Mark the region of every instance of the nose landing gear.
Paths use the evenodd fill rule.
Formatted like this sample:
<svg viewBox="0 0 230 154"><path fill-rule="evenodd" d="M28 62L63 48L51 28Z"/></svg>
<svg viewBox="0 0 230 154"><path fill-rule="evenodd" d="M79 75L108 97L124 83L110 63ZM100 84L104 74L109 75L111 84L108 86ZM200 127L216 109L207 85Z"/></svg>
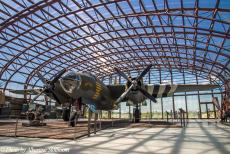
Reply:
<svg viewBox="0 0 230 154"><path fill-rule="evenodd" d="M65 107L64 109L63 107L62 113L63 111L62 116L63 120L65 121L69 121L70 113L70 107Z"/></svg>
<svg viewBox="0 0 230 154"><path fill-rule="evenodd" d="M78 119L82 114L82 108L83 104L82 103L82 99L80 98L78 98L74 103L73 109L71 113L70 114L69 125L73 127L75 127L76 123L77 123Z"/></svg>
<svg viewBox="0 0 230 154"><path fill-rule="evenodd" d="M134 123L139 123L141 118L141 112L138 105L137 103L136 108L134 108L133 115L134 119L133 120Z"/></svg>

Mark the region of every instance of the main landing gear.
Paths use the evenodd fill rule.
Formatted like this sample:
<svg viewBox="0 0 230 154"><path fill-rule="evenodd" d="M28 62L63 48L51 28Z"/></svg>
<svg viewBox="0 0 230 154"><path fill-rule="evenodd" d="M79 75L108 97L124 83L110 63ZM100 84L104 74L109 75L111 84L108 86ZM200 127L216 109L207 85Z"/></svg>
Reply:
<svg viewBox="0 0 230 154"><path fill-rule="evenodd" d="M141 118L141 112L138 105L137 103L136 108L133 109L133 118L134 116L133 122L135 123L139 123Z"/></svg>
<svg viewBox="0 0 230 154"><path fill-rule="evenodd" d="M63 107L63 112L62 117L64 121L69 121L69 125L73 127L75 127L77 121L80 116L81 116L82 112L82 106L83 108L82 99L80 98L78 98L73 104L68 107L64 108Z"/></svg>
<svg viewBox="0 0 230 154"><path fill-rule="evenodd" d="M63 112L62 115L62 119L65 121L69 121L70 113L70 108L72 107L64 107L62 111Z"/></svg>

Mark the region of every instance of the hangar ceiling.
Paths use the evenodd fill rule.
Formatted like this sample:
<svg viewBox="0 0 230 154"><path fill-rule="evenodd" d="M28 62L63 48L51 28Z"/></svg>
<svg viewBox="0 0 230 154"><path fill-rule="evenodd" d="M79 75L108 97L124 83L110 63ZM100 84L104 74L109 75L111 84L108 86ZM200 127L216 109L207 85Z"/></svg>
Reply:
<svg viewBox="0 0 230 154"><path fill-rule="evenodd" d="M117 67L124 71L141 70L147 65L151 63L157 68L179 69L177 70L187 69L196 74L206 76L207 78L216 77L229 86L230 62L230 8L229 10L230 2L226 0L198 1L200 0L152 0L111 1L93 0L43 0L39 1L27 0L0 0L0 67L0 77L3 89L13 89L12 83L19 84L26 84L25 89L28 86L41 85L36 74L37 70L47 78L51 78L55 74L63 68L74 69L78 71L87 71L92 73L101 78L110 75L114 73L113 67Z"/></svg>

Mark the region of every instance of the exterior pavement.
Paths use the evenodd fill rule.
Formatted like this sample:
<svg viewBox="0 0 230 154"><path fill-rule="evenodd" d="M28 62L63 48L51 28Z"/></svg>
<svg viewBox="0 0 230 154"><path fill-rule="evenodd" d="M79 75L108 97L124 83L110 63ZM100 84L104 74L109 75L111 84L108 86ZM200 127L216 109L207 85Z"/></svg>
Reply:
<svg viewBox="0 0 230 154"><path fill-rule="evenodd" d="M200 123L196 123L196 125L190 125L190 127L184 128L120 128L108 129L100 131L95 135L91 135L91 137L85 137L74 141L72 140L43 139L37 138L25 138L21 137L17 138L9 137L0 137L0 153L24 153L28 154L33 153L62 153L103 154L114 154L112 153L121 154L141 154L154 153L191 154L195 153L200 154L206 153L211 154L230 154L230 127L219 124L211 125L204 124Z"/></svg>

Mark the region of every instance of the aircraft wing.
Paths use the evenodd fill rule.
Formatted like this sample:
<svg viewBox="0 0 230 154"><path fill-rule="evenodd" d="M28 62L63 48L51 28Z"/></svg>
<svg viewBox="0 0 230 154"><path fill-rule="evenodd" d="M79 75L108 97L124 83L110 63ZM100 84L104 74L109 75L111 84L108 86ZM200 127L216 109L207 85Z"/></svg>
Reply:
<svg viewBox="0 0 230 154"><path fill-rule="evenodd" d="M113 99L116 99L120 97L125 91L125 85L108 85L107 87L110 91Z"/></svg>
<svg viewBox="0 0 230 154"><path fill-rule="evenodd" d="M202 91L211 90L219 87L218 85L206 84L197 85L193 84L173 84L171 85L162 84L158 85L145 85L146 90L155 97L164 97L171 96L174 94L172 93L181 92L185 92L198 91Z"/></svg>
<svg viewBox="0 0 230 154"><path fill-rule="evenodd" d="M8 91L16 94L28 94L35 95L39 94L42 90L43 89L26 89L22 90L10 90Z"/></svg>

